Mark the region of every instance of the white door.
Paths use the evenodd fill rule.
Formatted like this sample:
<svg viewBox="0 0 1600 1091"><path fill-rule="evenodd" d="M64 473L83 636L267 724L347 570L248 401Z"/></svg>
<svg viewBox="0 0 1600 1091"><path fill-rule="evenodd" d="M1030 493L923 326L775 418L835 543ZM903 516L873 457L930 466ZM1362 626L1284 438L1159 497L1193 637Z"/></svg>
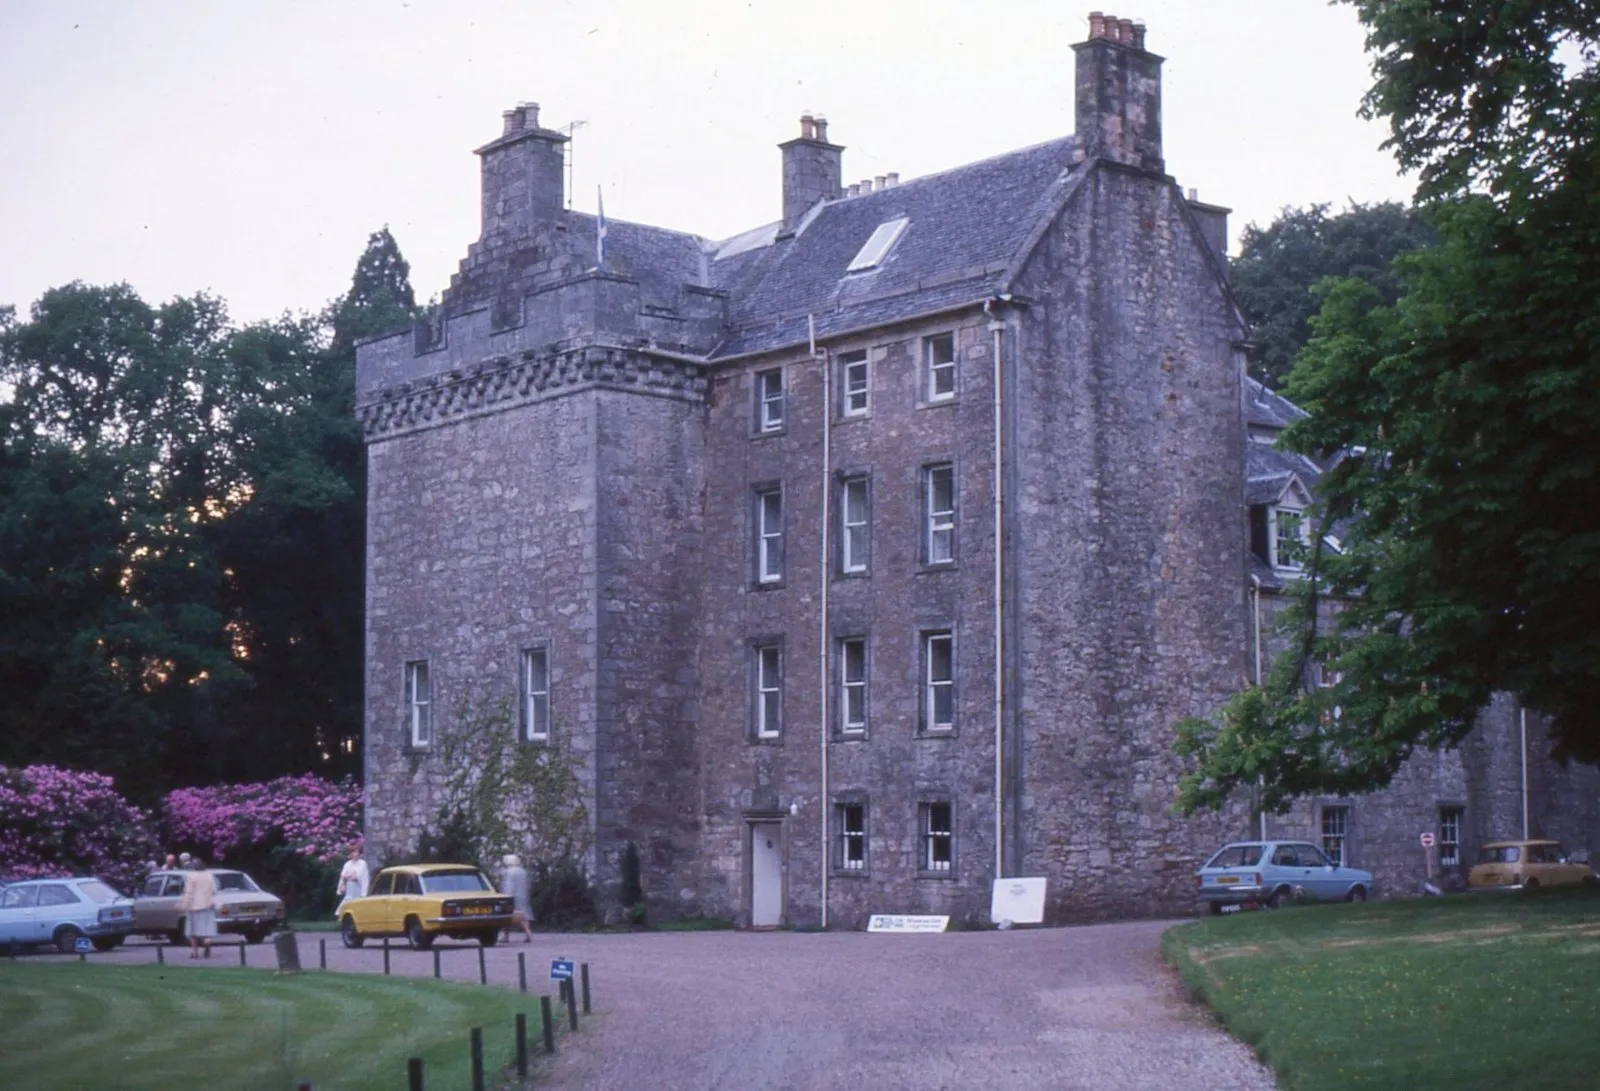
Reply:
<svg viewBox="0 0 1600 1091"><path fill-rule="evenodd" d="M751 825L751 864L752 870L751 927L776 926L781 923L783 881L781 827L780 823L756 823Z"/></svg>

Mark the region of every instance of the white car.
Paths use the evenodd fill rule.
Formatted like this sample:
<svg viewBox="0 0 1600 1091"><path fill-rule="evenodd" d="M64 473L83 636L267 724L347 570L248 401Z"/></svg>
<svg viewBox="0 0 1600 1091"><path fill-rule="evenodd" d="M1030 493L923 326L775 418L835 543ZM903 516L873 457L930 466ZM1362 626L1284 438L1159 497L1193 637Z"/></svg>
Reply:
<svg viewBox="0 0 1600 1091"><path fill-rule="evenodd" d="M91 877L25 880L0 887L0 946L54 945L62 953L74 952L78 939L88 939L96 950L109 951L121 944L134 927L133 902L99 879Z"/></svg>

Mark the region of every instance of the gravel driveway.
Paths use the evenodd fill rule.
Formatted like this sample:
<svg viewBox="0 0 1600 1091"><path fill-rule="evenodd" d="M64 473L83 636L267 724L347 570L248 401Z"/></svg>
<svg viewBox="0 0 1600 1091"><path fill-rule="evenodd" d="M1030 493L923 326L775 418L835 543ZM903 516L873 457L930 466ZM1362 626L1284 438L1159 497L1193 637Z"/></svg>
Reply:
<svg viewBox="0 0 1600 1091"><path fill-rule="evenodd" d="M860 1088L872 1091L955 1089L1271 1089L1274 1081L1247 1049L1213 1027L1158 957L1158 936L1171 922L1135 922L1053 929L923 935L751 932L536 935L534 944L503 944L486 952L489 981L517 987L517 953L526 953L531 991L553 993L547 960L558 955L589 963L595 1014L542 1072L541 1085L588 1089L792 1089ZM318 939L326 940L329 970L382 972L382 949L344 950L332 933L300 935L303 965L318 966ZM478 979L476 945L441 945L444 976ZM393 973L432 974L432 955L394 948L390 953ZM152 947L136 942L101 960L154 961ZM247 949L250 965L272 966L271 945ZM218 949L210 965L237 965L237 948Z"/></svg>

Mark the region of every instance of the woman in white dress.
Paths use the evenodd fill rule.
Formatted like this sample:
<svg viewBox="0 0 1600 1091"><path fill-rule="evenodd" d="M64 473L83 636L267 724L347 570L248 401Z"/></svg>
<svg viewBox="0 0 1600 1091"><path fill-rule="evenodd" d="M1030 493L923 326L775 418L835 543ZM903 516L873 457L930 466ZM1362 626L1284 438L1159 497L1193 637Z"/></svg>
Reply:
<svg viewBox="0 0 1600 1091"><path fill-rule="evenodd" d="M337 887L337 893L341 899L335 913L336 919L340 916L346 900L365 897L370 881L370 875L367 863L363 858L363 850L361 844L354 844L349 851L349 857L341 869Z"/></svg>

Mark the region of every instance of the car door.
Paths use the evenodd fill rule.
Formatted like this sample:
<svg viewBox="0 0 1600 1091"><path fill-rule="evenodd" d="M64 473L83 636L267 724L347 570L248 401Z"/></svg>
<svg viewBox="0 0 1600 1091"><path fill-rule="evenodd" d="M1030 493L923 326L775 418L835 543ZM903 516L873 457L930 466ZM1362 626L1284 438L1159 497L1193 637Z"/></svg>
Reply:
<svg viewBox="0 0 1600 1091"><path fill-rule="evenodd" d="M1303 881L1310 896L1319 901L1339 900L1343 898L1348 882L1343 870L1338 866L1317 846L1309 844L1297 845L1301 864L1306 866L1307 876Z"/></svg>
<svg viewBox="0 0 1600 1091"><path fill-rule="evenodd" d="M38 889L37 884L27 883L7 887L0 891L0 943L28 944L36 942L35 909Z"/></svg>
<svg viewBox="0 0 1600 1091"><path fill-rule="evenodd" d="M67 883L39 883L36 915L35 938L32 942L47 943L51 941L58 926L64 923L80 926L84 925L79 896Z"/></svg>
<svg viewBox="0 0 1600 1091"><path fill-rule="evenodd" d="M183 874L169 873L160 877L161 881L159 892L152 901L150 931L166 932L176 930L179 923L180 914L178 908L184 886Z"/></svg>
<svg viewBox="0 0 1600 1091"><path fill-rule="evenodd" d="M420 879L416 874L403 872L396 875L395 884L395 896L388 900L386 915L386 930L395 933L402 932L407 917L413 915L420 917L427 916L417 908L421 901L422 887Z"/></svg>

